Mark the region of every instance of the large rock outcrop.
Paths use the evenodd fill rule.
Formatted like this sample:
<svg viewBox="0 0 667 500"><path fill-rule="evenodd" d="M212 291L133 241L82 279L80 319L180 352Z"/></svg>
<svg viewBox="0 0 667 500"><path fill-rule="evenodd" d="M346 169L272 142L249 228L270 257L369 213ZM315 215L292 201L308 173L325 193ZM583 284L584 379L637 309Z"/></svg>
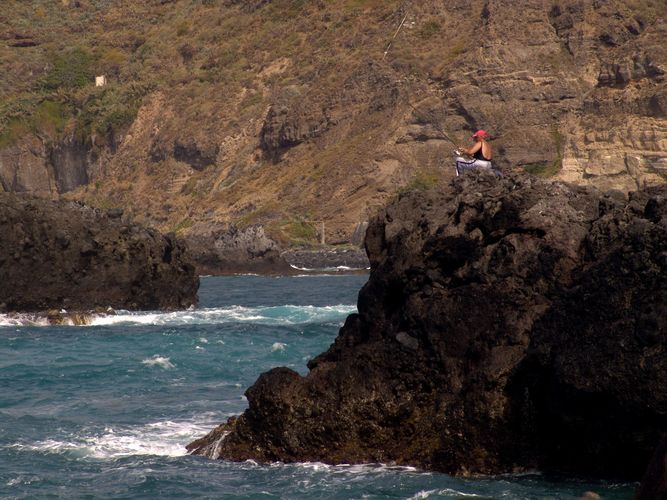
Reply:
<svg viewBox="0 0 667 500"><path fill-rule="evenodd" d="M663 354L667 346L667 189L633 193L628 200L621 193L602 194L594 189L513 176L497 179L492 176L471 174L432 191L409 193L388 207L369 227L366 242L372 274L359 295L358 314L350 315L331 348L309 363L310 372L304 377L285 367L265 372L246 393L250 408L188 447L194 453L231 460L357 462L393 462L460 474L506 472L536 469L640 478L662 431L667 430L667 359Z"/></svg>
<svg viewBox="0 0 667 500"><path fill-rule="evenodd" d="M170 235L164 236L156 231L122 220L122 210L101 211L73 202L55 202L0 193L0 309L7 311L40 311L54 308L80 311L101 307L132 309L168 309L185 308L196 303L199 281L184 245Z"/></svg>

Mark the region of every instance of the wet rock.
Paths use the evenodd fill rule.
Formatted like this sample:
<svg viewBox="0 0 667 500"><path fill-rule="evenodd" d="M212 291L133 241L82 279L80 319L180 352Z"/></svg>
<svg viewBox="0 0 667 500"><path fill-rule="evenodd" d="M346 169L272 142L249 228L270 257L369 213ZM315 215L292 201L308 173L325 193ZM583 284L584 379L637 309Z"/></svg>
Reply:
<svg viewBox="0 0 667 500"><path fill-rule="evenodd" d="M69 313L64 310L47 310L46 318L49 324L54 325L68 325L81 326L90 324L92 319L92 313L87 313L79 312Z"/></svg>
<svg viewBox="0 0 667 500"><path fill-rule="evenodd" d="M132 224L133 232L122 232L123 225L116 213L106 213L74 202L57 202L20 197L10 194L0 194L0 272L0 300L8 311L42 311L54 309L48 316L51 322L71 321L75 324L86 324L86 316L76 316L76 312L109 307L128 309L177 309L196 304L197 299L198 279L184 244L171 236L164 236L153 230ZM62 309L74 312L63 317Z"/></svg>
<svg viewBox="0 0 667 500"><path fill-rule="evenodd" d="M502 473L536 469L639 479L660 433L667 431L667 389L663 382L667 376L665 312L667 281L664 252L667 245L665 188L639 192L627 199L586 188L510 175L502 178L472 173L432 191L405 194L371 223L365 240L372 274L359 295L358 314L350 315L331 348L308 363L310 371L305 378L283 367L263 374L246 393L250 405L246 412L189 446L191 452L232 460L324 461L329 463L392 462L463 475Z"/></svg>

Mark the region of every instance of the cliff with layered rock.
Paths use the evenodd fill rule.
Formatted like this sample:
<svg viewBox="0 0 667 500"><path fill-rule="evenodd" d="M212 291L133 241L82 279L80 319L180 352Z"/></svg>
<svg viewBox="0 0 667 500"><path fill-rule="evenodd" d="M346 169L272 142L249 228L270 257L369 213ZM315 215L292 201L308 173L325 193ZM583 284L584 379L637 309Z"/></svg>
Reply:
<svg viewBox="0 0 667 500"><path fill-rule="evenodd" d="M372 268L369 280L358 296L358 314L350 315L330 348L308 363L309 373L303 377L287 367L265 372L246 393L249 409L188 446L192 452L220 459L273 461L376 462L405 464L456 474L489 474L535 470L639 479L667 425L664 351L667 346L667 272L667 187L638 191L627 199L617 193L604 194L595 188L548 182L520 174L499 179L485 173L466 175L427 191L413 191L402 196L371 222L365 242Z"/></svg>
<svg viewBox="0 0 667 500"><path fill-rule="evenodd" d="M655 0L524 0L467 0L414 2L362 0L336 2L184 0L149 2L87 0L62 4L11 0L0 16L0 53L6 70L0 82L0 183L3 189L80 199L99 207L122 206L141 222L216 246L220 243L218 227L233 227L231 234L259 225L279 249L317 243L319 222L326 222L326 241L349 242L356 228L401 190L452 176L450 139L466 144L475 128L491 131L497 162L504 170L518 169L582 184L627 191L665 183L667 164L666 3ZM95 88L93 76L105 73L109 85ZM234 235L224 245L235 245ZM214 250L205 258L216 260Z"/></svg>
<svg viewBox="0 0 667 500"><path fill-rule="evenodd" d="M74 311L88 311L96 308L145 309L178 309L196 305L199 282L191 257L187 253L185 245L173 235L164 236L155 230L145 228L125 219L120 208L104 211L73 202L59 202L0 193L0 303L0 312L61 310Z"/></svg>

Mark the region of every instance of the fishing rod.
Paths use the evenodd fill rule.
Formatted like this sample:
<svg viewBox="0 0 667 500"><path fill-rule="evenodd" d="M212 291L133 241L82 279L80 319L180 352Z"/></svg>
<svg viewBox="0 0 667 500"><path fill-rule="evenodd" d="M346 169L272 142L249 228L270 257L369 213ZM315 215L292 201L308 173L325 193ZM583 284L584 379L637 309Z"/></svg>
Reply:
<svg viewBox="0 0 667 500"><path fill-rule="evenodd" d="M416 117L430 124L434 125L437 130L441 135L441 137L450 143L455 147L454 153L458 156L462 156L462 152L459 150L460 146L448 135L437 119L430 120L426 120L425 118L412 104L408 103L408 104L413 111ZM457 177L461 175L455 161L455 172Z"/></svg>
<svg viewBox="0 0 667 500"><path fill-rule="evenodd" d="M409 1L404 1L401 5L397 12L403 11L405 13L398 27L393 36L390 40L383 54L382 59L384 61L394 41L398 35L406 21L409 13Z"/></svg>
<svg viewBox="0 0 667 500"><path fill-rule="evenodd" d="M412 104L408 103L408 104L413 111L415 115L418 118L430 124L435 125L436 129L440 133L442 137L453 145L458 149L460 145L453 140L451 138L440 124L438 120L427 120Z"/></svg>

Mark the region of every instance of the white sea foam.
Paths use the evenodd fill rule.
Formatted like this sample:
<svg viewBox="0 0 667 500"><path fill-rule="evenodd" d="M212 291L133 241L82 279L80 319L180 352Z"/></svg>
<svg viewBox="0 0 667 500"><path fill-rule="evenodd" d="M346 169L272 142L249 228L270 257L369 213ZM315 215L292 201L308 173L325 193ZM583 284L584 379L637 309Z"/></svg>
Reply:
<svg viewBox="0 0 667 500"><path fill-rule="evenodd" d="M175 365L171 362L169 357L163 357L158 355L154 355L153 357L142 360L142 364L150 366L156 366L160 367L164 369L170 369L175 368Z"/></svg>
<svg viewBox="0 0 667 500"><path fill-rule="evenodd" d="M438 493L438 490L423 490L418 492L409 498L408 500L419 500L426 499Z"/></svg>
<svg viewBox="0 0 667 500"><path fill-rule="evenodd" d="M47 326L49 323L46 317L28 313L19 313L15 314L0 314L0 327L23 326Z"/></svg>
<svg viewBox="0 0 667 500"><path fill-rule="evenodd" d="M363 474L388 472L415 473L420 470L411 466L406 466L391 464L374 463L356 464L347 464L345 463L332 465L320 462L299 462L287 464L280 462L274 462L268 465L272 467L296 467L304 469L312 470L317 472L324 471L335 474ZM422 474L431 474L427 472L419 472Z"/></svg>
<svg viewBox="0 0 667 500"><path fill-rule="evenodd" d="M109 427L100 432L77 436L73 436L63 439L49 439L28 444L20 443L14 444L13 448L24 450L60 454L64 453L73 454L84 458L103 459L111 459L136 455L183 456L187 454L186 444L207 433L224 418L219 415L212 417L208 413L203 420L195 421L164 421L151 423L138 427Z"/></svg>
<svg viewBox="0 0 667 500"><path fill-rule="evenodd" d="M256 323L266 325L289 325L315 323L323 323L335 321L343 321L347 315L356 312L356 305L350 305L338 304L329 306L293 305L252 307L234 306L211 308L191 309L183 311L164 312L152 311L129 311L119 310L116 314L102 315L92 315L88 325L81 326L144 325L163 325L172 326L188 324ZM32 314L16 314L8 315L0 314L0 327L17 326L49 326L47 318ZM206 343L207 339L200 339L201 343Z"/></svg>
<svg viewBox="0 0 667 500"><path fill-rule="evenodd" d="M91 324L98 326L122 324L135 325L166 325L199 324L254 323L269 325L286 325L336 321L342 321L349 314L356 312L356 306L339 304L330 306L298 306L294 305L254 307L234 306L215 308L205 308L188 311L178 311L165 313L155 312L135 312L119 311L117 315L97 316L92 319Z"/></svg>
<svg viewBox="0 0 667 500"><path fill-rule="evenodd" d="M430 498L433 496L438 497L438 498L444 496L448 497L452 496L459 497L469 497L471 498L482 497L479 495L471 493L467 493L453 489L449 488L443 489L423 490L408 498L408 500L420 500Z"/></svg>
<svg viewBox="0 0 667 500"><path fill-rule="evenodd" d="M361 268L345 266L326 267L322 268L312 268L300 267L290 264L290 267L296 270L307 272L348 272L355 271L353 272L368 270L371 268L369 267L365 267Z"/></svg>
<svg viewBox="0 0 667 500"><path fill-rule="evenodd" d="M271 350L273 352L280 351L284 351L287 345L284 343L279 342L276 342L272 345Z"/></svg>

